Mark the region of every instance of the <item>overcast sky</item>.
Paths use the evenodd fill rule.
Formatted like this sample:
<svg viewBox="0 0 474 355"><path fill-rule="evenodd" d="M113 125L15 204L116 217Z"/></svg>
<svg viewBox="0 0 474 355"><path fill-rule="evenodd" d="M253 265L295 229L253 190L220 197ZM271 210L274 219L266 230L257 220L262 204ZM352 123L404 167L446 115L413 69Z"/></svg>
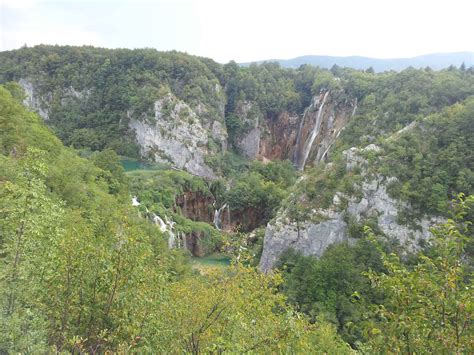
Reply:
<svg viewBox="0 0 474 355"><path fill-rule="evenodd" d="M0 50L16 49L25 44L30 46L42 43L49 44L91 45L112 48L123 47L132 48L151 47L161 50L177 50L212 58L219 62L227 62L232 59L241 62L269 59L285 59L307 54L344 56L355 55L383 58L406 57L438 52L474 51L474 0L305 0L97 0L0 0Z"/></svg>

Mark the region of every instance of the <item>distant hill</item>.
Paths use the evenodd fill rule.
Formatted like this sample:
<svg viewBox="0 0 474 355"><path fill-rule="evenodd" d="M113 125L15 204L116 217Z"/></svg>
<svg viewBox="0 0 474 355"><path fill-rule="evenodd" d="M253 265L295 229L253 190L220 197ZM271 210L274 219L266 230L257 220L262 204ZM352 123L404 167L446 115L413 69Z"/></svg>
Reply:
<svg viewBox="0 0 474 355"><path fill-rule="evenodd" d="M411 66L415 68L423 68L428 66L436 70L445 68L453 65L458 67L463 63L468 67L474 66L474 52L458 52L456 53L440 53L430 54L409 58L380 59L358 56L339 57L335 56L328 56L312 55L302 56L291 59L276 59L264 60L268 62L278 62L282 67L289 68L297 68L304 64L309 64L323 68L330 68L335 64L342 67L348 67L356 69L366 69L371 67L377 72L381 72L391 70L400 71ZM240 63L244 66L250 65L250 63ZM265 61L259 61L255 63L261 63Z"/></svg>

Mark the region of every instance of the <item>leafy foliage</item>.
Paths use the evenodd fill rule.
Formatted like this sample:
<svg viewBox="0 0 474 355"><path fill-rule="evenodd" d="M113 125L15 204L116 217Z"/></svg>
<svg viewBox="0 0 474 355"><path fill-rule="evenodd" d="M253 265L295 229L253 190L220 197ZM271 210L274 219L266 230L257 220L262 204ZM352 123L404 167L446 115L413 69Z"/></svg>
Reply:
<svg viewBox="0 0 474 355"><path fill-rule="evenodd" d="M36 116L26 111L5 89L0 87L0 118L16 124L1 134L2 150L0 157L0 313L0 352L31 353L64 352L88 353L117 352L246 351L306 351L316 346L323 352L346 353L350 351L328 324L312 326L286 304L283 296L275 292L280 278L259 274L255 269L239 265L219 273L206 276L192 275L179 252L169 251L160 230L143 218L130 206L128 185L115 153L108 151L92 154L89 160L81 159L71 150L64 148ZM185 187L205 192L207 187L200 180L183 173L156 175L176 188Z"/></svg>
<svg viewBox="0 0 474 355"><path fill-rule="evenodd" d="M442 214L446 213L449 199L456 193L472 194L474 183L474 139L472 133L474 129L474 97L470 97L465 102L448 107L440 113L431 115L419 123L418 126L400 135L397 139L387 140L385 144L386 153L382 161L380 169L385 175L394 174L399 180L392 184L390 193L407 201L417 210L426 213Z"/></svg>
<svg viewBox="0 0 474 355"><path fill-rule="evenodd" d="M469 208L474 204L474 198L461 195L456 203L453 217L444 224L433 230L433 237L431 241L431 255L420 254L418 263L411 268L403 264L397 255L381 252L382 257L387 273L381 274L372 269L368 274L373 286L383 291L386 295L386 302L377 309L376 313L380 320L369 332L371 340L370 344L376 352L433 353L469 353L474 349L472 324L473 314L471 274L464 260L466 243L470 240L467 232L471 221L465 219ZM368 234L373 238L370 229Z"/></svg>
<svg viewBox="0 0 474 355"><path fill-rule="evenodd" d="M284 297L274 291L280 280L277 274L270 277L260 274L256 270L237 264L227 270L214 272L213 276L202 278L189 278L182 282L177 282L171 285L168 293L169 302L164 302L160 312L160 321L166 322L166 331L163 324L156 324L150 329L161 329L165 331L151 333L151 340L160 347L152 349L168 352L206 353L211 352L259 352L291 351L296 349L307 351L313 346L318 346L320 353L331 352L347 353L350 349L335 338L334 330L325 324L315 327L308 326L304 320L295 318L290 309L286 306ZM172 324L167 321L173 319ZM194 302L189 302L190 297Z"/></svg>
<svg viewBox="0 0 474 355"><path fill-rule="evenodd" d="M307 313L313 321L324 320L334 323L342 337L352 345L365 340L364 332L370 322L369 313L371 304L380 304L383 300L382 294L371 288L369 280L361 274L371 269L380 272L384 270L379 251L373 248L367 240L361 239L354 247L347 244L332 245L319 260L310 256L304 256L290 249L280 257L277 267L282 271L284 279L281 289L288 297L288 301L296 306L298 310Z"/></svg>

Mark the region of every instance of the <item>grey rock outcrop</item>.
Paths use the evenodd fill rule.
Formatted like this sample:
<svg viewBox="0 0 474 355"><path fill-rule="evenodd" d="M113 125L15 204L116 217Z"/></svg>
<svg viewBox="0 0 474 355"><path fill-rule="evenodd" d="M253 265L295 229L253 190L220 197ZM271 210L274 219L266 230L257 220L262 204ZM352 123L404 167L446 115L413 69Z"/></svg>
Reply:
<svg viewBox="0 0 474 355"><path fill-rule="evenodd" d="M283 252L290 248L300 251L303 255L311 255L320 257L323 253L331 244L338 243L345 241L353 241L348 235L346 222L345 222L341 213L333 212L328 216L328 219L319 223L307 222L300 223L292 222L282 214L272 222L268 224L265 233L262 257L260 261L260 269L266 273L270 270Z"/></svg>
<svg viewBox="0 0 474 355"><path fill-rule="evenodd" d="M59 99L61 106L66 106L72 102L85 101L89 98L92 92L91 90L77 90L71 86L64 88L57 88L55 93L51 92L41 95L38 89L38 85L34 80L26 78L21 78L18 82L24 90L26 95L23 104L32 111L38 113L45 121L49 120L52 110L52 103L55 99Z"/></svg>
<svg viewBox="0 0 474 355"><path fill-rule="evenodd" d="M31 110L39 114L45 121L49 119L49 112L48 103L51 99L51 97L48 98L40 97L35 87L35 86L31 80L22 78L18 82L22 87L25 91L26 97L22 103Z"/></svg>
<svg viewBox="0 0 474 355"><path fill-rule="evenodd" d="M227 134L222 122L204 119L187 104L169 93L155 102L154 109L154 118L143 115L137 119L129 111L129 127L135 131L137 141L141 149L141 154L158 162L168 162L180 169L184 169L193 174L211 179L215 178L214 171L205 163L205 156L226 149L226 140ZM198 111L205 112L205 108L201 107ZM215 144L209 144L212 139Z"/></svg>
<svg viewBox="0 0 474 355"><path fill-rule="evenodd" d="M261 124L262 126L264 120L263 116L255 102L247 101L242 101L237 104L236 113L240 120L241 120L244 132L240 133L238 137L235 137L236 143L242 154L251 159L255 159L258 155L260 151L260 142L262 131Z"/></svg>

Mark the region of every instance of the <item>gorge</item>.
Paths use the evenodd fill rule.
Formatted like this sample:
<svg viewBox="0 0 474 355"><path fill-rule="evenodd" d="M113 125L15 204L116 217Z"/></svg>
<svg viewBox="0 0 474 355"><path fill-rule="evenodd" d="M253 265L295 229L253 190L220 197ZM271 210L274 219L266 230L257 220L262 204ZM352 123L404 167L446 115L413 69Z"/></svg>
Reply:
<svg viewBox="0 0 474 355"><path fill-rule="evenodd" d="M240 67L235 61L222 65L210 59L174 52L43 45L0 53L0 263L0 353L315 353L333 354L376 353L468 353L472 346L472 290L471 285L473 228L474 70L463 66L434 71L429 68L378 73L335 66L328 70L306 65L290 70L271 62Z"/></svg>

